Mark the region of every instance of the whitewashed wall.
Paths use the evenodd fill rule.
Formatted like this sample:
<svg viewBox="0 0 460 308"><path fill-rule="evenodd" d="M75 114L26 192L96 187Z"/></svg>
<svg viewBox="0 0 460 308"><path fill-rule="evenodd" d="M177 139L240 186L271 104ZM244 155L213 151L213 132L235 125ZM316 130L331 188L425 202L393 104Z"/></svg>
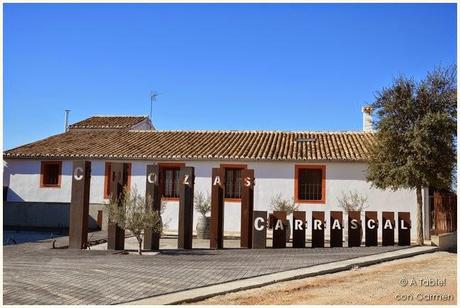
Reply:
<svg viewBox="0 0 460 308"><path fill-rule="evenodd" d="M307 220L311 221L311 211L325 211L328 219L330 210L341 210L338 205L337 199L343 191L355 190L368 197L369 210L379 211L379 219L382 211L410 211L413 223L412 236L415 237L416 199L415 192L410 190L386 191L371 188L370 184L365 181L366 163L345 163L333 162L326 164L326 204L301 204L299 209L307 211ZM273 196L280 193L285 197L292 197L294 193L294 182L295 162L255 162L227 161L223 162L213 161L193 161L184 163L188 166L195 166L195 191L211 192L211 176L212 168L219 167L221 163L229 164L233 163L238 164L245 163L250 168L255 170L256 183L254 196L255 210L270 210L270 202ZM7 160L7 165L4 169L4 183L9 183L8 201L31 202L70 202L71 188L71 161L63 161L61 184L61 188L40 188L40 161L34 160ZM104 175L105 161L92 161L92 170L90 203L103 203ZM224 231L240 231L240 202L225 202ZM145 175L146 165L153 162L141 161L133 161L131 184L143 195L145 190ZM166 208L163 216L169 230L177 230L178 202L174 201L166 202ZM194 214L194 226L197 221L198 213ZM311 235L311 230L307 230L307 235Z"/></svg>

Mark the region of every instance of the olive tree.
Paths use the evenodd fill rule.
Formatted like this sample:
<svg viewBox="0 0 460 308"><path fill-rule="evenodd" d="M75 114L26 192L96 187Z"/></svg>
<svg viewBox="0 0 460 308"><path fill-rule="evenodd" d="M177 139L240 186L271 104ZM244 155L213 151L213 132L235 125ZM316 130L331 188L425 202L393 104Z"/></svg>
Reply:
<svg viewBox="0 0 460 308"><path fill-rule="evenodd" d="M163 227L161 216L161 211L154 210L148 205L152 203L151 195L145 198L140 195L135 188L131 191L125 188L119 198L111 197L110 201L107 205L107 211L111 221L117 223L122 228L131 232L138 241L138 251L139 255L142 255L142 251L143 233L145 229L149 229L154 232L152 233L161 234ZM162 203L162 209L165 207Z"/></svg>

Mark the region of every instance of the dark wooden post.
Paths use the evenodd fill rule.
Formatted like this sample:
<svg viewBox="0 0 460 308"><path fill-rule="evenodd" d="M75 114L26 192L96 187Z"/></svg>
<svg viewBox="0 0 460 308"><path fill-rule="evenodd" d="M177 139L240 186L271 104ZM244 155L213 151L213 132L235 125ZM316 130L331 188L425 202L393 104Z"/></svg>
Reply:
<svg viewBox="0 0 460 308"><path fill-rule="evenodd" d="M123 176L124 172L124 163L111 163L110 186L110 195L112 199L121 199L123 192L123 186L124 180ZM119 226L116 222L111 221L111 219L109 216L108 231L108 249L113 250L124 250L125 230Z"/></svg>
<svg viewBox="0 0 460 308"><path fill-rule="evenodd" d="M361 245L362 224L360 215L360 211L349 211L348 214L348 247L357 247L361 246Z"/></svg>
<svg viewBox="0 0 460 308"><path fill-rule="evenodd" d="M193 209L194 187L194 167L181 167L180 172L179 181L180 179L179 188L179 215L178 238L178 249L192 249L193 223Z"/></svg>
<svg viewBox="0 0 460 308"><path fill-rule="evenodd" d="M254 211L253 214L253 222L252 224L253 228L252 235L253 239L252 240L252 248L255 249L259 249L266 248L267 223L267 211Z"/></svg>
<svg viewBox="0 0 460 308"><path fill-rule="evenodd" d="M377 212L375 211L366 211L365 214L365 225L366 223L365 230L366 230L365 237L365 245L369 247L370 246L377 246L377 239L378 227Z"/></svg>
<svg viewBox="0 0 460 308"><path fill-rule="evenodd" d="M343 247L343 212L341 211L331 211L330 214L330 246L333 247Z"/></svg>
<svg viewBox="0 0 460 308"><path fill-rule="evenodd" d="M146 207L151 210L161 212L161 199L159 181L159 166L155 164L156 165L147 165L146 168ZM160 234L154 233L152 229L144 229L144 250L158 250L160 242Z"/></svg>
<svg viewBox="0 0 460 308"><path fill-rule="evenodd" d="M411 244L410 235L411 224L410 217L410 212L398 212L398 245L401 246L407 246Z"/></svg>
<svg viewBox="0 0 460 308"><path fill-rule="evenodd" d="M395 228L394 213L392 212L382 212L382 245L385 246L393 246L394 244L394 226Z"/></svg>
<svg viewBox="0 0 460 308"><path fill-rule="evenodd" d="M88 235L88 226L89 204L90 189L91 163L88 161L73 161L71 200L70 207L69 236L69 248L76 249L85 249L87 245Z"/></svg>
<svg viewBox="0 0 460 308"><path fill-rule="evenodd" d="M254 202L254 184L255 186L254 170L250 169L243 169L241 172L241 222L240 247L245 248L252 248L252 225Z"/></svg>
<svg viewBox="0 0 460 308"><path fill-rule="evenodd" d="M304 211L294 211L293 214L293 224L292 228L293 232L293 247L296 248L304 248L305 246L305 234L306 228L305 224L306 220L306 212Z"/></svg>
<svg viewBox="0 0 460 308"><path fill-rule="evenodd" d="M212 178L211 201L211 216L210 239L210 249L223 249L223 236L224 214L224 207L225 177L225 172L224 168L212 168Z"/></svg>
<svg viewBox="0 0 460 308"><path fill-rule="evenodd" d="M272 243L273 248L285 248L286 246L286 212L284 211L274 211L273 214L276 220L273 226L273 245Z"/></svg>
<svg viewBox="0 0 460 308"><path fill-rule="evenodd" d="M313 211L312 214L312 247L315 248L320 247L324 247L324 234L325 224L324 222L325 216L324 212L320 211Z"/></svg>

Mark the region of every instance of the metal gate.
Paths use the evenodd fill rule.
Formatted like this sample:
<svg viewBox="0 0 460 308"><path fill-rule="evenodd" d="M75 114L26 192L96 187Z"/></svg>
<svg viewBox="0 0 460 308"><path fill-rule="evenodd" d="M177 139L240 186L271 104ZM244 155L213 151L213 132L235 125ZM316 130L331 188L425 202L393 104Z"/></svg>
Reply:
<svg viewBox="0 0 460 308"><path fill-rule="evenodd" d="M455 193L445 192L434 192L432 199L433 204L432 211L432 223L431 234L436 235L444 233L452 232L456 231L457 225L457 196Z"/></svg>

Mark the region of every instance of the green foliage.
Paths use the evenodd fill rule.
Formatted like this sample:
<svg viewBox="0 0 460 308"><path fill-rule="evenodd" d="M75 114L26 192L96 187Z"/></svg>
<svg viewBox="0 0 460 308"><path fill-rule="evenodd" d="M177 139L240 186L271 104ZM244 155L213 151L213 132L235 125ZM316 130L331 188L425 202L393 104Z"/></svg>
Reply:
<svg viewBox="0 0 460 308"><path fill-rule="evenodd" d="M427 75L425 79L419 82L403 77L396 78L391 86L377 93L376 100L371 106L378 116L377 120L374 124L376 131L376 141L371 151L368 173L368 179L375 186L382 189L389 188L394 189L407 188L411 189L431 186L436 189L450 189L454 178L456 163L456 128L457 108L456 67L450 67L446 69L437 69Z"/></svg>
<svg viewBox="0 0 460 308"><path fill-rule="evenodd" d="M350 191L347 193L343 191L341 192L341 196L337 198L340 207L344 209L347 214L350 211L358 211L360 212L366 208L367 208L367 197L359 194L356 190L354 191Z"/></svg>
<svg viewBox="0 0 460 308"><path fill-rule="evenodd" d="M377 93L376 100L371 106L378 116L375 126L376 130L376 141L371 150L367 178L375 187L383 189L389 188L394 190L404 188L416 190L417 204L417 243L423 246L423 214L422 187L431 187L438 190L451 190L455 179L456 161L456 133L457 109L456 66L446 68L440 68L428 73L425 79L419 82L403 77L396 78L391 86Z"/></svg>
<svg viewBox="0 0 460 308"><path fill-rule="evenodd" d="M201 192L196 193L194 197L194 206L196 211L200 213L204 216L208 213L209 213L211 209L211 205L209 193L205 195L204 193L200 191Z"/></svg>
<svg viewBox="0 0 460 308"><path fill-rule="evenodd" d="M119 199L111 196L110 201L106 206L106 210L110 221L118 224L118 226L131 232L135 236L138 241L139 247L138 254L142 254L141 248L142 246L142 235L145 229L150 229L152 232L160 235L163 229L163 225L161 217L161 213L164 208L164 204L162 204L161 211L156 211L145 205L151 204L152 200L150 196L146 199L139 194L135 188L131 191L125 188Z"/></svg>
<svg viewBox="0 0 460 308"><path fill-rule="evenodd" d="M284 211L288 214L287 215L291 214L298 209L298 205L295 202L294 198L289 199L283 198L282 194L277 194L276 196L272 198L271 203L271 207L273 211Z"/></svg>

